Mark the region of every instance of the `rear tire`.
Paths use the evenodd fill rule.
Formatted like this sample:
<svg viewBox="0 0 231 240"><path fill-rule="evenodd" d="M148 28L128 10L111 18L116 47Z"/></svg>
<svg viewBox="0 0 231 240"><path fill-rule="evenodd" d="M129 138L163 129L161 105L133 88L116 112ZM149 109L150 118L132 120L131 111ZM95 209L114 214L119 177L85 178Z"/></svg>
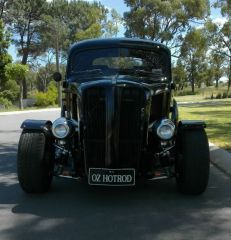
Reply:
<svg viewBox="0 0 231 240"><path fill-rule="evenodd" d="M204 192L207 186L209 177L210 161L209 150L209 146L207 137L206 133L204 129L183 129L179 131L179 135L177 140L178 152L178 156L176 162L176 178L178 189L183 193L188 194L192 194L196 195Z"/></svg>
<svg viewBox="0 0 231 240"><path fill-rule="evenodd" d="M23 131L20 138L18 148L17 168L18 174L18 179L21 186L24 191L28 193L40 193L48 191L52 182L54 161L53 153L54 153L51 141L43 132L31 132Z"/></svg>

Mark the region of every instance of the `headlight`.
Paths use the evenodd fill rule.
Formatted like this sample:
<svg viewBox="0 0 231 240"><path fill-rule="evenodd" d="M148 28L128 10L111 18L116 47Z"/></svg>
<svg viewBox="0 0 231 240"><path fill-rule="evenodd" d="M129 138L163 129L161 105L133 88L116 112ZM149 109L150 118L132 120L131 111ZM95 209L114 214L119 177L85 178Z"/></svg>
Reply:
<svg viewBox="0 0 231 240"><path fill-rule="evenodd" d="M66 119L64 118L60 118L56 119L53 123L52 127L52 131L53 135L57 138L62 139L66 137L67 137L70 132L70 128Z"/></svg>
<svg viewBox="0 0 231 240"><path fill-rule="evenodd" d="M158 126L156 132L157 130L157 135L163 140L168 140L172 138L174 134L175 129L175 125L174 124L171 120L167 119L163 119Z"/></svg>

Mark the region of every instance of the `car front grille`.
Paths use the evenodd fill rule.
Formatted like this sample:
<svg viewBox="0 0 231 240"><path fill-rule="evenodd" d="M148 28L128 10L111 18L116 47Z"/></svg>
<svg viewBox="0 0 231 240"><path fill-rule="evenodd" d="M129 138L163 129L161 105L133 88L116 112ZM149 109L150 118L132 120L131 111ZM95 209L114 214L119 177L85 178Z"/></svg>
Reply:
<svg viewBox="0 0 231 240"><path fill-rule="evenodd" d="M85 161L87 172L89 167L94 168L138 168L139 160L140 158L142 133L141 126L142 128L141 118L144 95L142 89L133 86L127 87L93 87L86 89L83 95L84 109L84 143Z"/></svg>
<svg viewBox="0 0 231 240"><path fill-rule="evenodd" d="M94 167L100 167L104 166L105 152L105 131L106 121L105 114L106 110L105 101L105 93L104 88L96 87L88 89L84 92L84 99L83 97L84 107L84 152L87 166Z"/></svg>

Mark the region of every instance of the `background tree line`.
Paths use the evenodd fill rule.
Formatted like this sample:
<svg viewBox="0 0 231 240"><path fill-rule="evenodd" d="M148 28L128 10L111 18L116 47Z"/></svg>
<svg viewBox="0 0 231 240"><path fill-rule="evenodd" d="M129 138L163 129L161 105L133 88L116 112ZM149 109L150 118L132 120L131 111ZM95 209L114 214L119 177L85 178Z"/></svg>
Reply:
<svg viewBox="0 0 231 240"><path fill-rule="evenodd" d="M216 87L221 76L228 76L227 96L229 93L231 82L231 2L227 0L210 1L206 0L191 1L187 0L123 0L129 9L122 18L114 9L109 10L99 2L90 2L71 0L55 0L47 2L46 0L0 0L0 104L7 106L18 99L22 108L22 99L36 93L38 103L46 104L43 98L50 99L47 104L57 103L57 92L60 98L60 85L57 89L51 78L53 71L65 72L66 55L68 47L73 43L84 39L104 37L117 37L121 24L125 25L125 37L136 37L153 40L167 45L171 50L173 58L173 78L182 88L186 82L191 83L193 93L195 85L199 86L202 82L209 86L216 82ZM214 23L210 18L210 6L220 9L221 13L225 20L224 24ZM15 45L20 61L12 64L12 57L7 53L10 43Z"/></svg>

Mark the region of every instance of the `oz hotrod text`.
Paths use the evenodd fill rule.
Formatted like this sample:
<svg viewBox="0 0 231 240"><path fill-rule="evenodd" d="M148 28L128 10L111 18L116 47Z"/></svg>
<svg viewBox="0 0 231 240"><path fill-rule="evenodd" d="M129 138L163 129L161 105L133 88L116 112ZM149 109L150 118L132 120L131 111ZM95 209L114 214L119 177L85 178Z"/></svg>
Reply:
<svg viewBox="0 0 231 240"><path fill-rule="evenodd" d="M89 175L89 179L91 183L95 184L100 183L124 183L131 184L133 182L133 178L132 175L119 175L97 174L91 174L93 175Z"/></svg>

